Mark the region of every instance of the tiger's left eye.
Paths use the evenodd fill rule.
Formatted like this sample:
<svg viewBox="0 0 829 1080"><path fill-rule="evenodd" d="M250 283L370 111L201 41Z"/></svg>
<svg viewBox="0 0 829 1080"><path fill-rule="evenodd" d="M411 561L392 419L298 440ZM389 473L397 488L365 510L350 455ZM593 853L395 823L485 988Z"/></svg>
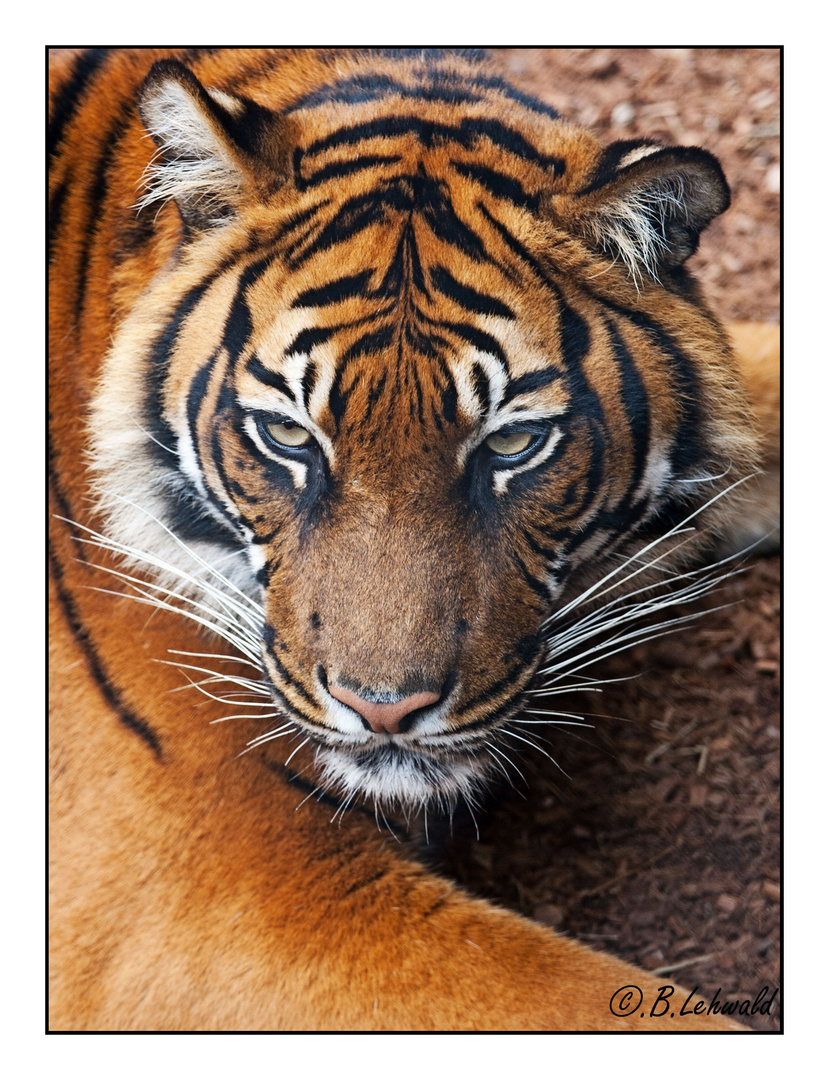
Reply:
<svg viewBox="0 0 829 1080"><path fill-rule="evenodd" d="M290 420L263 424L264 429L272 441L278 445L293 449L299 448L309 445L312 440L311 434L304 428Z"/></svg>
<svg viewBox="0 0 829 1080"><path fill-rule="evenodd" d="M535 437L531 432L523 431L508 432L497 432L490 435L485 441L488 448L495 453L501 456L515 456L525 451L533 441Z"/></svg>

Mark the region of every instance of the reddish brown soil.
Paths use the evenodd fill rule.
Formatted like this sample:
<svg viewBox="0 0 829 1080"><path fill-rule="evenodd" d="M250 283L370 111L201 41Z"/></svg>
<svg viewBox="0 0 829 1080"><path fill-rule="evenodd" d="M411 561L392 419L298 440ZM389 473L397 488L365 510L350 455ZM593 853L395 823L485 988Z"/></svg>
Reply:
<svg viewBox="0 0 829 1080"><path fill-rule="evenodd" d="M558 697L547 707L590 711L593 728L538 729L560 768L532 752L520 764L528 783L504 792L497 807L481 825L480 843L456 833L447 858L452 873L470 889L651 970L665 971L665 981L698 988L707 1000L755 999L765 985L769 995L778 987L780 954L779 763L779 563L774 557L757 559L715 602L740 602L707 615L680 635L645 645L601 668L601 675L636 677L563 704ZM779 308L779 55L772 49L564 49L502 51L511 69L548 102L608 140L646 135L665 141L705 146L719 156L733 189L733 207L710 228L693 263L720 317L776 321ZM778 1030L780 1009L747 1018L757 1029Z"/></svg>

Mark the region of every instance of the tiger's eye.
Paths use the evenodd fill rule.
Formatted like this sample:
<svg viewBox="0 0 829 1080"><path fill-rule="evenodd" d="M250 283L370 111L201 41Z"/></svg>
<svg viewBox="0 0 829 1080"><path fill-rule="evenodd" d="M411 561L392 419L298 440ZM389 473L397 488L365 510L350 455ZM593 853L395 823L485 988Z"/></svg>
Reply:
<svg viewBox="0 0 829 1080"><path fill-rule="evenodd" d="M534 437L531 432L495 432L485 440L487 447L495 453L502 456L514 456L520 454L529 447Z"/></svg>
<svg viewBox="0 0 829 1080"><path fill-rule="evenodd" d="M291 421L285 421L277 423L270 423L265 425L267 432L274 441L286 447L297 448L308 445L312 438L309 432L299 425Z"/></svg>

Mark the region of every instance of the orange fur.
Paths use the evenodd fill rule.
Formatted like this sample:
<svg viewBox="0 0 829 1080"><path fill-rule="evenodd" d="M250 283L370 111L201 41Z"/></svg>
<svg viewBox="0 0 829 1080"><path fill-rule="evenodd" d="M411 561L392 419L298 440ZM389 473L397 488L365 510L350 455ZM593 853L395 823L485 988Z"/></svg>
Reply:
<svg viewBox="0 0 829 1080"><path fill-rule="evenodd" d="M208 214L228 214L227 224L211 226L204 206L179 189L180 206L133 208L153 150L135 106L152 61L178 55L206 87L251 98L278 112L341 70L359 71L366 58L301 50L179 51L118 51L100 60L57 54L52 65L53 120L60 136L50 175L56 223L50 290L52 481L50 1026L55 1030L696 1030L737 1026L712 1015L613 1015L608 1004L619 987L637 985L651 1004L664 982L477 899L422 867L413 850L387 841L369 810L338 814L295 782L315 769L311 749L272 741L242 756L238 722L221 723L228 705L181 688L182 671L160 661L216 649L199 628L172 612L146 610L113 593L115 558L85 548L83 527L102 528L102 458L118 428L94 429L109 400L128 399L146 376L146 348L182 297L253 233L267 244L286 215L308 207L289 178L291 140L307 145L380 110L394 116L401 102L337 105L268 126L254 153L231 145L219 121L204 121L225 169ZM265 612L290 642L298 672L310 672L321 655L331 670L349 669L367 681L381 671L403 683L411 666L436 682L445 676L440 653L454 648L453 621L467 619L470 643L458 662L462 683L491 689L533 598L509 576L512 534L492 547L470 535L414 436L381 462L365 437L350 448L348 509L319 522L316 547L288 529L278 555L294 569L269 587ZM520 178L528 190L543 190L538 214L516 210L510 222L515 239L579 283L598 273L591 301L568 284L566 295L596 327L603 304L617 304L659 321L702 367L710 443L720 457L751 469L757 452L725 336L692 293L630 278L624 265L594 247L605 226L573 194L593 177L603 151L590 136L488 91L474 115L511 120L548 156L569 155L564 176L529 163ZM378 223L356 244L330 249L292 275L263 277L248 294L257 342L284 341L298 333L286 298L389 257L387 236ZM557 331L556 316L515 258L512 294L486 263L465 281L480 294L497 295L523 312L502 342L528 373ZM236 283L221 276L200 307L199 331L181 333L172 345L163 405L170 416L184 416L195 373L222 333ZM681 423L672 385L648 331L628 324L619 333L640 359L653 409L669 434ZM621 433L627 421L609 338L597 332L585 370L606 401L607 422ZM768 442L774 393L743 370ZM479 143L468 152L469 165L506 170L504 149ZM428 175L451 173L447 147L438 141L425 152L419 166ZM251 478L251 506L266 500L274 521L289 499ZM459 215L476 213L477 188L465 180L451 188ZM397 59L374 58L371 69L389 78L412 79L411 68ZM204 439L223 390L219 376L205 383ZM345 420L370 410L369 384L356 382ZM621 435L613 451L616 473L632 471L633 443ZM449 256L439 240L423 237L421 257L433 269ZM329 197L357 196L366 180L344 174ZM420 104L429 122L452 119L459 105ZM66 95L85 63L91 67L76 107ZM336 438L331 415L320 412L318 439ZM330 349L342 351L352 341L346 328L331 336ZM340 159L326 149L313 168L328 169ZM735 340L756 356L757 344L746 329ZM318 607L323 613L319 635L306 630ZM552 388L539 398L551 410L561 404ZM389 360L364 359L367 378ZM204 464L208 484L228 482ZM191 231L181 257L181 217ZM89 410L96 458L90 473ZM354 297L349 311L356 319L365 298ZM496 595L504 605L497 619L489 613ZM240 461L242 444L222 435ZM770 495L759 530L774 510ZM159 104L144 90L145 111Z"/></svg>

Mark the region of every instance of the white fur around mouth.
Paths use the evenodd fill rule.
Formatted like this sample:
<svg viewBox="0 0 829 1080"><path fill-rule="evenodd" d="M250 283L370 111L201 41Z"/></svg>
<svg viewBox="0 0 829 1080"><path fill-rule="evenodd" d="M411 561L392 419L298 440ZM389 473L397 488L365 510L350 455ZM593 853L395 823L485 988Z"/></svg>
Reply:
<svg viewBox="0 0 829 1080"><path fill-rule="evenodd" d="M316 758L319 782L327 790L339 791L349 800L356 796L389 806L413 807L435 805L448 810L462 800L474 804L492 771L485 757L466 752L444 752L438 755L407 748L388 740L379 745L361 746L350 749L319 746Z"/></svg>

